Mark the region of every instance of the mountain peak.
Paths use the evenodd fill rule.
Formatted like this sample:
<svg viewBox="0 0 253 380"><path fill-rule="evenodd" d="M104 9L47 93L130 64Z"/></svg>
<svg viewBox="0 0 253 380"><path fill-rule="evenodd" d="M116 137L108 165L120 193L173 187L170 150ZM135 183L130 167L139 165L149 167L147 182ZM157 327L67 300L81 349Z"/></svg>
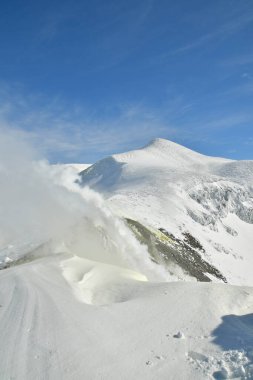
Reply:
<svg viewBox="0 0 253 380"><path fill-rule="evenodd" d="M177 144L171 140L163 138L158 137L153 139L146 145L148 145L158 143L174 144Z"/></svg>
<svg viewBox="0 0 253 380"><path fill-rule="evenodd" d="M159 138L155 138L150 141L145 147L152 146L176 146L180 147L182 146L172 141L167 139L161 138L157 137Z"/></svg>
<svg viewBox="0 0 253 380"><path fill-rule="evenodd" d="M198 160L203 157L208 158L207 156L203 156L202 154L192 150L184 146L174 142L173 141L161 138L156 138L152 140L143 148L143 149L149 152L156 152L158 155L159 153L168 157L173 158L182 159L187 161L190 160Z"/></svg>

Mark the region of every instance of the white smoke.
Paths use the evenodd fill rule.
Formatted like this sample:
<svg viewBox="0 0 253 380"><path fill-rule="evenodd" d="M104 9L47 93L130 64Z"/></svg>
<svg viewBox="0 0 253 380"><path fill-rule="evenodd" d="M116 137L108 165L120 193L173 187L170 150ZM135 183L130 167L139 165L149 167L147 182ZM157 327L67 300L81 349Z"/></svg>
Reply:
<svg viewBox="0 0 253 380"><path fill-rule="evenodd" d="M62 246L69 253L91 260L120 266L136 270L144 274L151 280L165 278L165 272L150 260L146 247L140 244L122 221L112 213L100 195L87 188L81 189L75 182L75 177L73 172L57 175L57 169L51 166L45 161L38 160L38 156L28 143L15 132L11 133L1 129L0 134L0 256L11 255L15 258L26 253L29 249L50 241L50 253L56 249L51 247Z"/></svg>
<svg viewBox="0 0 253 380"><path fill-rule="evenodd" d="M26 242L37 243L46 241L54 237L71 226L81 216L84 211L85 205L81 203L79 199L62 187L52 184L49 177L46 172L45 168L49 167L45 162L37 161L38 157L32 148L27 143L14 133L10 133L2 130L0 134L0 214L1 246L10 245L21 245Z"/></svg>

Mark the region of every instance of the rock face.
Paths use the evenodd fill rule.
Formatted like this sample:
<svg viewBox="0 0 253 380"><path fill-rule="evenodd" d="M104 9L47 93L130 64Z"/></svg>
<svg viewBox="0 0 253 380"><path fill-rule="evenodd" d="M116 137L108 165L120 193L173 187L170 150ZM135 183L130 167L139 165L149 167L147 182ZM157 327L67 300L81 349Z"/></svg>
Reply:
<svg viewBox="0 0 253 380"><path fill-rule="evenodd" d="M170 274L172 279L177 280L192 279L203 282L209 282L214 278L218 281L227 282L225 277L213 266L203 259L200 252L203 252L203 248L197 240L189 233L185 233L185 240L176 239L174 236L163 229L157 230L151 230L145 227L138 222L130 219L126 219L128 224L140 242L146 244L149 252L153 260L157 263L165 266Z"/></svg>
<svg viewBox="0 0 253 380"><path fill-rule="evenodd" d="M253 203L252 192L245 186L221 180L220 182L197 185L189 192L190 197L203 207L204 211L200 217L193 213L191 215L193 219L204 225L212 224L214 225L219 219L224 218L230 213L234 213L236 215L242 220L248 223L253 223Z"/></svg>

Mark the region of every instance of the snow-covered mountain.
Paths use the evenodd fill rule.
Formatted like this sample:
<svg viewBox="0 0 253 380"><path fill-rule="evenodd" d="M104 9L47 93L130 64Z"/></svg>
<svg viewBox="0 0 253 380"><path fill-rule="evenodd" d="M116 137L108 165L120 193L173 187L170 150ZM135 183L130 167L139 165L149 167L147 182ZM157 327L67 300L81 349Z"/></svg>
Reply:
<svg viewBox="0 0 253 380"><path fill-rule="evenodd" d="M252 285L252 195L253 161L234 161L204 156L166 140L157 139L143 149L109 157L90 166L62 165L51 166L44 162L33 162L29 157L24 159L26 149L18 154L16 149L8 149L8 156L2 155L0 171L0 334L0 379L40 380L44 379L61 380L79 379L106 380L130 379L155 380L253 379L253 286L232 286L226 283Z"/></svg>
<svg viewBox="0 0 253 380"><path fill-rule="evenodd" d="M253 161L237 161L213 157L208 157L190 150L173 142L162 139L156 139L141 149L111 156L99 161L80 173L80 183L84 186L88 186L103 194L107 201L118 214L139 223L149 229L167 233L182 241L186 241L187 235L199 243L202 258L219 270L229 283L236 284L253 285L252 267L253 261Z"/></svg>

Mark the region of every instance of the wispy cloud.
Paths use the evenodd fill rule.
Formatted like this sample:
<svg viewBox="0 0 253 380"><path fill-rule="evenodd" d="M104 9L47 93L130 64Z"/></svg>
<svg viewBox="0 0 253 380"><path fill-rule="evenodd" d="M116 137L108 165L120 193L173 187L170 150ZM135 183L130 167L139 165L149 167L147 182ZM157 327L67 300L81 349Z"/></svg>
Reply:
<svg viewBox="0 0 253 380"><path fill-rule="evenodd" d="M97 5L95 14L92 7L79 2L71 4L63 4L60 9L53 7L42 16L41 26L38 33L38 37L39 42L49 42L60 37L74 34L76 39L73 50L79 45L79 59L85 61L86 72L99 72L119 65L137 49L142 37L143 30L145 30L145 24L152 10L153 6L154 0L146 0L141 2L136 2L130 5L124 2L104 2Z"/></svg>
<svg viewBox="0 0 253 380"><path fill-rule="evenodd" d="M73 29L79 21L80 17L83 17L85 13L78 2L74 2L71 4L62 2L60 7L58 3L57 9L53 6L49 8L45 7L45 12L41 14L41 17L38 32L38 36L41 41L50 41L56 37L62 32L67 29L69 32L70 25L70 21Z"/></svg>
<svg viewBox="0 0 253 380"><path fill-rule="evenodd" d="M165 59L171 56L174 56L179 54L183 54L202 47L207 46L210 48L210 43L220 43L246 27L253 22L253 9L251 3L250 6L242 7L244 9L240 9L240 6L232 10L227 10L227 17L225 17L223 23L210 27L210 31L199 35L194 39L189 40L184 44L163 54L155 59ZM193 18L192 22L195 22L195 18L190 14L188 22L192 21L191 20L191 16ZM201 15L198 16L206 19L206 14ZM204 11L207 12L207 10Z"/></svg>
<svg viewBox="0 0 253 380"><path fill-rule="evenodd" d="M238 113L240 114L236 113L235 114L231 113L230 115L221 116L221 117L218 116L209 121L206 122L204 126L201 127L205 129L205 130L230 129L236 127L240 127L240 128L247 124L252 123L253 123L253 116L252 114Z"/></svg>
<svg viewBox="0 0 253 380"><path fill-rule="evenodd" d="M42 105L24 97L16 95L15 100L11 102L7 95L4 100L0 98L2 104L0 107L0 125L15 131L31 141L38 149L50 159L54 161L58 159L66 161L79 161L84 162L89 157L94 159L101 158L106 155L144 145L147 141L159 136L172 136L176 133L176 129L163 119L162 115L148 109L141 105L118 105L113 108L101 110L101 112L90 112L79 107L71 107L58 100L54 100L52 103Z"/></svg>
<svg viewBox="0 0 253 380"><path fill-rule="evenodd" d="M244 73L243 82L232 86L224 91L220 93L220 96L224 98L227 97L231 99L234 98L238 98L242 99L242 98L246 97L246 99L251 99L250 97L252 96L253 92L253 80L250 74Z"/></svg>
<svg viewBox="0 0 253 380"><path fill-rule="evenodd" d="M99 109L95 111L81 106L71 106L60 99L47 100L39 95L26 96L22 93L5 88L0 91L0 128L10 129L21 138L28 140L38 150L52 162L93 162L108 155L129 150L143 146L153 138L160 137L168 138L187 145L195 141L209 143L213 145L222 144L217 138L221 130L229 130L234 131L238 128L243 128L253 122L252 112L239 112L227 110L222 113L199 112L200 104L187 103L183 96L170 97L168 101L156 108L152 108L142 104L118 104L113 107Z"/></svg>
<svg viewBox="0 0 253 380"><path fill-rule="evenodd" d="M250 54L235 56L233 56L221 62L221 65L226 66L242 66L249 65L253 63L253 53L248 53Z"/></svg>

